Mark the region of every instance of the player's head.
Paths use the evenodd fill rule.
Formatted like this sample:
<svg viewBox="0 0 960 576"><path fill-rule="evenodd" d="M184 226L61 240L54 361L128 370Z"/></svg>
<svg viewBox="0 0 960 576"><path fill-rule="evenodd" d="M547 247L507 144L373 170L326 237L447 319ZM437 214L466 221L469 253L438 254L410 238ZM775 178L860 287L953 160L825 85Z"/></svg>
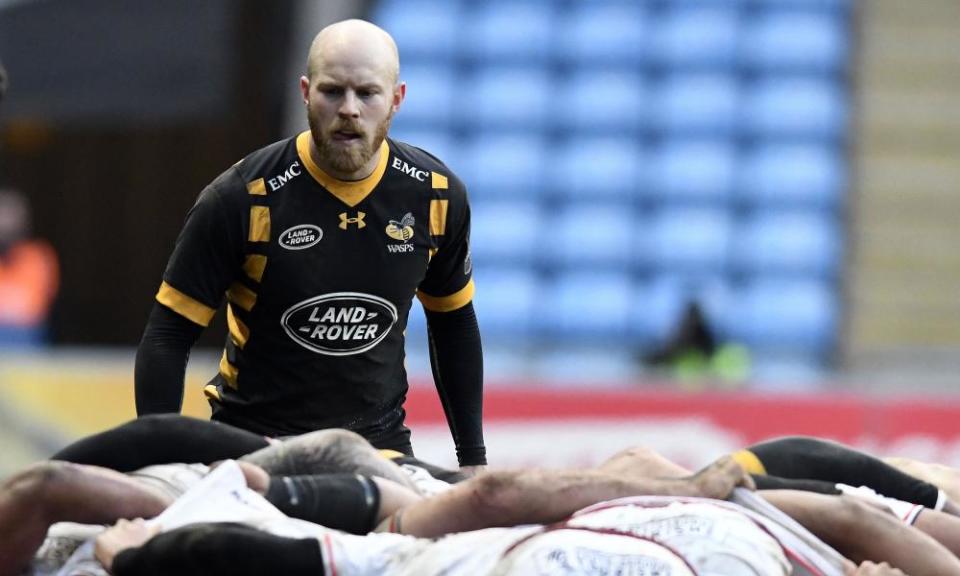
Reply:
<svg viewBox="0 0 960 576"><path fill-rule="evenodd" d="M315 38L310 48L307 63L307 75L301 78L301 88L312 136L319 156L318 164L334 176L347 179L364 176L388 131L393 114L398 108L405 94L405 85L398 82L399 58L396 44L387 32L372 24L361 20L347 20L326 26Z"/></svg>

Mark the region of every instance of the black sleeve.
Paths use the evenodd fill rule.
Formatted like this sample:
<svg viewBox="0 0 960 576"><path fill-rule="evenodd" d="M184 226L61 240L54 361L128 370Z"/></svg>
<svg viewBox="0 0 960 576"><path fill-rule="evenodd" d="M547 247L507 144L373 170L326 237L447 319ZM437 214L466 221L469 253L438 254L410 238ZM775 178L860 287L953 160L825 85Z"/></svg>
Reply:
<svg viewBox="0 0 960 576"><path fill-rule="evenodd" d="M135 393L137 414L141 416L159 413L180 412L182 402L185 372L190 350L202 332L203 327L194 323L159 303L155 302L136 355L135 374Z"/></svg>
<svg viewBox="0 0 960 576"><path fill-rule="evenodd" d="M755 455L763 465L767 474L787 478L819 480L856 486L866 486L885 496L921 505L935 510L939 495L937 487L907 474L870 455L838 443L811 437L794 436L775 439L751 446L747 449Z"/></svg>
<svg viewBox="0 0 960 576"><path fill-rule="evenodd" d="M461 466L487 464L482 426L483 384L483 364L481 338L472 302L458 309L450 312L438 312L426 311L428 327L431 364L436 385L456 447L458 460Z"/></svg>
<svg viewBox="0 0 960 576"><path fill-rule="evenodd" d="M261 576L267 574L290 576L321 576L325 574L320 544L316 539L293 539L276 536L245 526L233 524L200 524L186 527L156 536L141 547L125 550L115 557L111 571L116 576L213 576L222 574L233 576Z"/></svg>
<svg viewBox="0 0 960 576"><path fill-rule="evenodd" d="M53 455L51 459L81 464L101 466L122 472L131 472L150 465L174 463L200 463L209 464L218 460L235 459L270 445L262 436L218 422L187 417L176 414L159 414L145 416L100 433L78 440Z"/></svg>

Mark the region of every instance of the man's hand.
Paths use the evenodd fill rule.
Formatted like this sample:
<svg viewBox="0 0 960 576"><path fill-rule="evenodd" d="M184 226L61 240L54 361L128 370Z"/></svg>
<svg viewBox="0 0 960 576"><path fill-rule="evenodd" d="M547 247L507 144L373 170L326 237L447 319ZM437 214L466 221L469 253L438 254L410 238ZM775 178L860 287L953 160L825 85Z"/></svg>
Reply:
<svg viewBox="0 0 960 576"><path fill-rule="evenodd" d="M486 470L486 465L473 465L471 466L462 466L459 468L459 472L468 478L471 478L482 472Z"/></svg>
<svg viewBox="0 0 960 576"><path fill-rule="evenodd" d="M885 562L878 564L869 561L865 561L854 571L849 573L849 576L906 576L906 574L900 570L892 567Z"/></svg>
<svg viewBox="0 0 960 576"><path fill-rule="evenodd" d="M688 479L694 484L698 496L707 498L720 499L726 499L735 487L743 487L753 490L755 486L753 480L731 456L726 455L698 472Z"/></svg>
<svg viewBox="0 0 960 576"><path fill-rule="evenodd" d="M143 519L138 519L131 521L121 519L112 527L104 532L95 541L95 556L107 571L111 571L114 558L125 549L140 547L154 536L160 532L160 525L147 526Z"/></svg>

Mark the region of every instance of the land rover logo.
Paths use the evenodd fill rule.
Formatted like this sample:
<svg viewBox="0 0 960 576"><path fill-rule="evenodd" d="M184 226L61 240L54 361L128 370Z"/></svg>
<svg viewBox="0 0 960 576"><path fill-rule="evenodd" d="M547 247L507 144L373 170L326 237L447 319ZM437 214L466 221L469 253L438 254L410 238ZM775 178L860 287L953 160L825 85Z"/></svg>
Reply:
<svg viewBox="0 0 960 576"><path fill-rule="evenodd" d="M309 248L315 245L322 239L323 233L321 228L317 226L308 224L302 224L290 228L286 230L279 236L278 241L281 247L291 250L301 250Z"/></svg>
<svg viewBox="0 0 960 576"><path fill-rule="evenodd" d="M395 305L385 299L367 294L350 292L341 292L318 296L303 301L290 308L282 315L281 322L286 333L298 344L314 352L326 355L343 356L362 353L371 349L386 337L397 320L398 314Z"/></svg>

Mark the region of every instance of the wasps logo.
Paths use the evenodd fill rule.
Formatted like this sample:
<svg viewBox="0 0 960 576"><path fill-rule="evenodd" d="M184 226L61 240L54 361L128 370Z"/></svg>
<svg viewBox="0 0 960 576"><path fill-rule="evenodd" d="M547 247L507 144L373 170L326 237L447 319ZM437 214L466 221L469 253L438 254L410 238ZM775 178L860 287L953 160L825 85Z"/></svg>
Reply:
<svg viewBox="0 0 960 576"><path fill-rule="evenodd" d="M414 235L414 228L415 220L411 213L407 212L400 221L390 220L388 225L385 231L389 238L407 243Z"/></svg>

